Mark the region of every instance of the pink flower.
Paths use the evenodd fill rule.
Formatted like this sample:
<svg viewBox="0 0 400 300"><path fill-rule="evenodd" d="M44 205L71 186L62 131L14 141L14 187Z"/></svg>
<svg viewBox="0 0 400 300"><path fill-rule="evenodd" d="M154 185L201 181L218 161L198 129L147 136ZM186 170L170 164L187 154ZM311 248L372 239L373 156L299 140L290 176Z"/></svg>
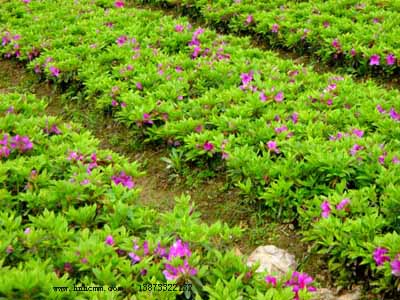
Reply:
<svg viewBox="0 0 400 300"><path fill-rule="evenodd" d="M253 79L253 71L248 72L250 73L243 73L240 75L242 82L242 88L247 88L249 84Z"/></svg>
<svg viewBox="0 0 400 300"><path fill-rule="evenodd" d="M306 273L304 273L294 272L290 280L286 282L285 286L292 286L292 290L295 294L294 300L299 300L299 291L302 290L306 290L310 292L312 292L317 291L315 287L311 285L313 282L313 278Z"/></svg>
<svg viewBox="0 0 400 300"><path fill-rule="evenodd" d="M277 146L277 143L274 141L268 141L267 144L267 146L270 151L275 151L273 152L278 153L280 152Z"/></svg>
<svg viewBox="0 0 400 300"><path fill-rule="evenodd" d="M350 153L352 156L356 155L357 152L363 149L363 146L361 146L357 144L355 144L350 151Z"/></svg>
<svg viewBox="0 0 400 300"><path fill-rule="evenodd" d="M382 247L378 247L374 250L373 255L373 259L374 259L377 266L379 266L383 265L385 261L390 261L390 257L386 255L388 253L388 249Z"/></svg>
<svg viewBox="0 0 400 300"><path fill-rule="evenodd" d="M138 82L136 84L136 88L141 91L143 90L143 86L142 83Z"/></svg>
<svg viewBox="0 0 400 300"><path fill-rule="evenodd" d="M24 234L26 234L26 235L30 233L31 231L32 230L28 227L24 230Z"/></svg>
<svg viewBox="0 0 400 300"><path fill-rule="evenodd" d="M400 254L397 254L396 258L391 262L392 275L397 276L395 277L400 277Z"/></svg>
<svg viewBox="0 0 400 300"><path fill-rule="evenodd" d="M175 26L175 31L178 32L182 32L184 30L184 26L179 24Z"/></svg>
<svg viewBox="0 0 400 300"><path fill-rule="evenodd" d="M182 276L194 276L198 273L196 269L191 267L188 262L189 261L185 260L182 266L175 267L169 264L165 264L165 269L163 272L164 275L167 280L174 280Z"/></svg>
<svg viewBox="0 0 400 300"><path fill-rule="evenodd" d="M361 138L363 135L364 133L365 132L359 129L353 129L352 132L353 134Z"/></svg>
<svg viewBox="0 0 400 300"><path fill-rule="evenodd" d="M390 112L389 113L389 114L392 119L400 121L400 114L395 111L394 108L391 108Z"/></svg>
<svg viewBox="0 0 400 300"><path fill-rule="evenodd" d="M271 28L271 32L276 33L278 33L279 29L279 25L275 23L276 24L273 24Z"/></svg>
<svg viewBox="0 0 400 300"><path fill-rule="evenodd" d="M380 59L379 55L375 54L373 55L372 55L370 59L370 63L368 63L372 66L375 65L379 65L380 63Z"/></svg>
<svg viewBox="0 0 400 300"><path fill-rule="evenodd" d="M50 73L55 77L59 77L60 73L60 71L57 67L51 66L49 68Z"/></svg>
<svg viewBox="0 0 400 300"><path fill-rule="evenodd" d="M143 120L145 124L154 124L154 123L151 119L151 115L147 113L144 113L143 116Z"/></svg>
<svg viewBox="0 0 400 300"><path fill-rule="evenodd" d="M330 204L327 200L323 201L320 207L321 207L322 211L321 216L324 218L328 218L328 215L329 217L331 211Z"/></svg>
<svg viewBox="0 0 400 300"><path fill-rule="evenodd" d="M22 2L26 3L24 4L28 4L32 1L30 0L22 0Z"/></svg>
<svg viewBox="0 0 400 300"><path fill-rule="evenodd" d="M113 235L108 235L105 240L105 243L110 246L113 246L114 244L114 240L112 236Z"/></svg>
<svg viewBox="0 0 400 300"><path fill-rule="evenodd" d="M350 52L350 54L353 58L356 54L356 51L353 47Z"/></svg>
<svg viewBox="0 0 400 300"><path fill-rule="evenodd" d="M214 146L211 142L207 141L206 141L203 146L203 149L206 151L212 151L214 148Z"/></svg>
<svg viewBox="0 0 400 300"><path fill-rule="evenodd" d="M377 109L381 114L386 113L386 112L379 103L376 107Z"/></svg>
<svg viewBox="0 0 400 300"><path fill-rule="evenodd" d="M12 137L10 145L12 149L17 149L21 152L25 152L32 149L33 148L33 144L29 139L27 136L23 136L17 135L13 137Z"/></svg>
<svg viewBox="0 0 400 300"><path fill-rule="evenodd" d="M386 57L386 59L387 65L391 65L395 64L396 60L395 56L392 54L388 54Z"/></svg>
<svg viewBox="0 0 400 300"><path fill-rule="evenodd" d="M131 252L127 255L131 258L131 261L132 265L133 265L141 261L141 258L133 252Z"/></svg>
<svg viewBox="0 0 400 300"><path fill-rule="evenodd" d="M297 112L294 112L291 117L293 123L296 124L298 121L298 116L299 116Z"/></svg>
<svg viewBox="0 0 400 300"><path fill-rule="evenodd" d="M252 15L248 15L245 22L246 25L251 25L249 24L253 23L254 19Z"/></svg>
<svg viewBox="0 0 400 300"><path fill-rule="evenodd" d="M260 92L259 96L261 101L261 102L265 102L267 99L267 97L264 92Z"/></svg>
<svg viewBox="0 0 400 300"><path fill-rule="evenodd" d="M342 200L341 200L339 204L336 207L337 210L341 210L345 208L350 202L350 199L346 198Z"/></svg>
<svg viewBox="0 0 400 300"><path fill-rule="evenodd" d="M340 49L341 47L341 46L338 40L336 39L335 38L332 42L332 46L337 49Z"/></svg>
<svg viewBox="0 0 400 300"><path fill-rule="evenodd" d="M276 96L274 98L276 102L282 102L284 98L284 94L281 90L280 92L278 92Z"/></svg>
<svg viewBox="0 0 400 300"><path fill-rule="evenodd" d="M132 179L132 177L125 174L125 172L120 172L120 173L117 177L116 175L112 176L112 181L117 185L121 184L129 189L130 189L134 188L135 184Z"/></svg>
<svg viewBox="0 0 400 300"><path fill-rule="evenodd" d="M118 0L114 2L114 6L117 8L123 8L125 4L124 1L120 0Z"/></svg>
<svg viewBox="0 0 400 300"><path fill-rule="evenodd" d="M395 164L399 164L400 162L399 158L396 156L395 155L392 159L392 163Z"/></svg>
<svg viewBox="0 0 400 300"><path fill-rule="evenodd" d="M188 243L184 243L179 239L170 247L168 256L167 260L169 260L169 261L176 257L181 257L181 258L185 257L187 258L191 256L191 252L189 248L189 244Z"/></svg>
<svg viewBox="0 0 400 300"><path fill-rule="evenodd" d="M265 281L267 284L271 284L274 287L276 287L277 283L277 281L276 277L275 277L268 275L265 277Z"/></svg>
<svg viewBox="0 0 400 300"><path fill-rule="evenodd" d="M120 48L122 46L128 41L128 37L124 35L121 36L117 38L119 39L116 40L116 42Z"/></svg>
<svg viewBox="0 0 400 300"><path fill-rule="evenodd" d="M275 128L275 132L278 133L278 134L288 130L287 126L283 125L281 127L277 127Z"/></svg>

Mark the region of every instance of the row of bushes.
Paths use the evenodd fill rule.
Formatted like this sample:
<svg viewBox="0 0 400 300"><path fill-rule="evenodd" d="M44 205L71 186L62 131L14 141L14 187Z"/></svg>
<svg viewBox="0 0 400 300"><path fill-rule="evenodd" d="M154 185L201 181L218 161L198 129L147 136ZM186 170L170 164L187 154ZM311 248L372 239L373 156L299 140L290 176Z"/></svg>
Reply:
<svg viewBox="0 0 400 300"><path fill-rule="evenodd" d="M218 172L225 168L231 182L240 188L244 199L251 203L258 201L269 215L279 220L296 221L303 230L305 238L314 244L314 249L327 255L331 269L345 285L360 280L379 291L394 293L399 280L395 268L398 252L400 203L397 196L399 175L399 92L383 90L371 82L357 84L349 78L330 74L319 75L304 67L279 58L272 53L251 48L248 39L219 35L210 30L195 28L183 18L173 19L158 12L128 8L113 1L98 0L69 3L62 1L33 1L28 4L12 1L0 8L4 26L2 36L11 39L0 50L5 57L15 57L28 63L28 67L40 76L63 86L71 85L73 94L96 109L112 115L137 133L144 142L166 143L173 151L171 162L175 167L187 162ZM373 258L373 251L384 247L391 258L378 266ZM342 208L334 211L335 204Z"/></svg>

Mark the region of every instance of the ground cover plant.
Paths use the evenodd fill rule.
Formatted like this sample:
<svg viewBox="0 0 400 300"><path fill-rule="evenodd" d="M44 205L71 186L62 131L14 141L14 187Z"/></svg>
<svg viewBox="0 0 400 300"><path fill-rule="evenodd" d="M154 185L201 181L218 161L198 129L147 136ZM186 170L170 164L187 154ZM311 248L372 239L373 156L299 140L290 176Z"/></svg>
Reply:
<svg viewBox="0 0 400 300"><path fill-rule="evenodd" d="M374 0L362 1L293 1L229 0L207 1L183 0L138 0L133 2L178 8L182 12L196 18L200 17L209 24L228 32L251 34L273 47L292 50L302 55L306 53L323 62L342 67L345 71L362 75L384 75L384 77L395 78L400 75L400 49L397 37L400 33L400 21L399 17L400 5L398 1L379 1Z"/></svg>
<svg viewBox="0 0 400 300"><path fill-rule="evenodd" d="M56 118L44 114L45 102L30 95L10 94L0 96L0 129L1 141L0 190L2 211L0 215L0 295L8 299L86 299L87 295L72 290L74 286L99 286L119 289L103 296L94 292L88 297L94 299L121 299L126 296L132 299L213 299L245 297L251 299L292 299L299 295L304 299L310 299L309 291L315 290L306 274L296 272L277 281L275 277L254 273L254 269L248 268L240 258L226 248L232 238L240 234L239 228L230 228L218 222L210 226L201 223L195 208L187 197L177 198L174 210L164 214L158 214L153 210L137 204L138 190L134 180L141 175L138 163L129 163L125 158L110 151L97 149L98 141L77 124L65 123ZM187 291L162 292L158 287L168 282L194 285ZM57 292L54 288L68 287L70 292ZM303 285L300 281L306 279L307 283Z"/></svg>
<svg viewBox="0 0 400 300"><path fill-rule="evenodd" d="M306 239L313 244L313 249L327 256L331 270L343 285L362 281L367 288L390 295L398 294L400 238L398 234L400 203L398 199L399 147L400 93L381 89L373 83L357 84L350 78L329 74L319 75L306 68L278 58L273 53L250 48L247 39L216 35L214 31L194 27L183 18L174 19L155 12L126 7L122 1L80 1L76 2L54 1L10 1L0 7L0 16L2 44L0 51L4 57L22 60L43 79L53 81L80 101L86 101L99 111L110 114L137 133L143 142L164 143L170 146L172 167L179 172L179 166L188 163L215 172L226 171L232 184L238 185L247 203L258 205L275 219L293 223L301 228ZM119 183L126 183L126 173L116 173L114 179Z"/></svg>

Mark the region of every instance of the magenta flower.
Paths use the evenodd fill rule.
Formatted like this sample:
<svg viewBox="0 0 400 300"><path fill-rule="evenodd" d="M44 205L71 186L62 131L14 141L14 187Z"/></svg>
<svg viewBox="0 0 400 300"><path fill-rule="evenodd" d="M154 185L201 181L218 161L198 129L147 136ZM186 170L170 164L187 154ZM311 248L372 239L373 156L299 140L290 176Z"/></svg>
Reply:
<svg viewBox="0 0 400 300"><path fill-rule="evenodd" d="M33 148L33 144L29 139L27 136L21 136L17 135L13 137L12 137L10 145L12 149L17 149L21 152L25 152L32 149Z"/></svg>
<svg viewBox="0 0 400 300"><path fill-rule="evenodd" d="M163 246L162 248L159 242L157 246L158 247L154 250L154 254L159 256L160 257L166 257L168 256L166 252L166 250Z"/></svg>
<svg viewBox="0 0 400 300"><path fill-rule="evenodd" d="M191 267L187 261L186 259L183 264L183 265L176 267L173 266L169 264L165 264L165 269L163 272L164 275L167 280L174 280L182 276L194 276L198 273L196 269Z"/></svg>
<svg viewBox="0 0 400 300"><path fill-rule="evenodd" d="M251 25L249 24L253 23L254 19L252 15L248 15L245 22L246 25Z"/></svg>
<svg viewBox="0 0 400 300"><path fill-rule="evenodd" d="M108 235L105 240L105 243L110 246L113 246L114 244L114 240L112 236L113 235Z"/></svg>
<svg viewBox="0 0 400 300"><path fill-rule="evenodd" d="M182 32L184 30L184 26L179 24L175 26L175 31L178 32Z"/></svg>
<svg viewBox="0 0 400 300"><path fill-rule="evenodd" d="M125 4L124 1L120 0L118 0L114 2L114 6L117 8L123 8Z"/></svg>
<svg viewBox="0 0 400 300"><path fill-rule="evenodd" d="M118 37L116 41L116 42L120 48L122 46L128 41L128 37L124 35L123 35L119 37Z"/></svg>
<svg viewBox="0 0 400 300"><path fill-rule="evenodd" d="M299 114L296 112L294 112L291 117L293 123L296 124L298 121Z"/></svg>
<svg viewBox="0 0 400 300"><path fill-rule="evenodd" d="M379 55L375 54L373 55L372 55L370 59L370 63L368 63L372 66L375 65L379 65L380 63L380 59Z"/></svg>
<svg viewBox="0 0 400 300"><path fill-rule="evenodd" d="M271 32L276 33L278 33L279 29L279 25L275 23L276 24L273 24L271 28Z"/></svg>
<svg viewBox="0 0 400 300"><path fill-rule="evenodd" d="M283 125L281 127L277 127L275 128L275 132L278 134L288 130L287 126Z"/></svg>
<svg viewBox="0 0 400 300"><path fill-rule="evenodd" d="M132 189L135 185L135 184L132 179L132 177L125 174L125 172L120 172L120 173L117 177L116 175L112 176L112 181L117 185L121 184L122 185L128 188L128 189Z"/></svg>
<svg viewBox="0 0 400 300"><path fill-rule="evenodd" d="M277 283L277 281L276 277L268 275L265 277L265 281L267 284L271 284L274 287L276 287Z"/></svg>
<svg viewBox="0 0 400 300"><path fill-rule="evenodd" d="M84 157L83 156L83 155L76 153L78 152L73 151L72 150L69 154L67 159L71 161L71 160L74 161L82 161Z"/></svg>
<svg viewBox="0 0 400 300"><path fill-rule="evenodd" d="M392 54L388 54L386 57L386 61L387 65L391 65L395 64L396 60L395 56L391 53Z"/></svg>
<svg viewBox="0 0 400 300"><path fill-rule="evenodd" d="M383 165L386 157L386 153L384 154L379 156L378 158L378 162L382 165Z"/></svg>
<svg viewBox="0 0 400 300"><path fill-rule="evenodd" d="M30 0L22 0L22 2L26 3L24 4L28 4L32 1Z"/></svg>
<svg viewBox="0 0 400 300"><path fill-rule="evenodd" d="M356 51L353 47L350 52L350 54L352 57L356 56Z"/></svg>
<svg viewBox="0 0 400 300"><path fill-rule="evenodd" d="M332 42L332 46L337 49L340 49L341 47L341 46L338 40L336 39L335 38Z"/></svg>
<svg viewBox="0 0 400 300"><path fill-rule="evenodd" d="M10 150L7 146L4 146L0 147L0 159L4 157L5 158L7 158L10 154L11 151Z"/></svg>
<svg viewBox="0 0 400 300"><path fill-rule="evenodd" d="M277 143L274 141L268 141L267 144L268 149L271 151L276 152L274 153L279 153L280 151L277 146Z"/></svg>
<svg viewBox="0 0 400 300"><path fill-rule="evenodd" d="M389 114L392 119L400 121L400 114L395 111L394 108L391 108L390 112L389 113Z"/></svg>
<svg viewBox="0 0 400 300"><path fill-rule="evenodd" d="M350 153L353 157L354 156L356 155L358 151L362 150L364 147L357 144L355 144L350 151Z"/></svg>
<svg viewBox="0 0 400 300"><path fill-rule="evenodd" d="M312 292L317 291L315 287L311 285L313 282L313 278L307 274L305 273L294 272L292 275L291 279L284 284L287 286L292 286L292 290L295 294L294 300L299 300L299 291L302 290L306 290L310 292Z"/></svg>
<svg viewBox="0 0 400 300"><path fill-rule="evenodd" d="M267 97L264 92L260 92L259 96L261 101L261 102L265 102L267 99Z"/></svg>
<svg viewBox="0 0 400 300"><path fill-rule="evenodd" d="M55 77L59 77L60 73L60 71L57 67L51 66L49 68L50 73Z"/></svg>
<svg viewBox="0 0 400 300"><path fill-rule="evenodd" d="M203 149L206 151L212 151L214 148L214 146L211 142L207 141L206 141L203 146Z"/></svg>
<svg viewBox="0 0 400 300"><path fill-rule="evenodd" d="M149 254L149 250L148 241L144 241L143 244L143 251L144 255L148 255Z"/></svg>
<svg viewBox="0 0 400 300"><path fill-rule="evenodd" d="M133 252L131 252L127 255L131 258L132 265L133 265L141 261L141 258Z"/></svg>
<svg viewBox="0 0 400 300"><path fill-rule="evenodd" d="M324 28L328 28L330 25L331 24L327 21L324 21L323 24Z"/></svg>
<svg viewBox="0 0 400 300"><path fill-rule="evenodd" d="M386 112L379 103L376 107L378 111L382 114L386 113Z"/></svg>
<svg viewBox="0 0 400 300"><path fill-rule="evenodd" d="M143 90L143 86L141 82L137 82L136 84L136 88L141 91Z"/></svg>
<svg viewBox="0 0 400 300"><path fill-rule="evenodd" d="M388 253L388 249L382 247L378 247L374 250L373 254L373 258L377 266L380 266L384 264L385 263L383 262L390 261L390 257L386 255Z"/></svg>
<svg viewBox="0 0 400 300"><path fill-rule="evenodd" d="M392 261L390 265L391 265L392 273L394 276L399 277L400 277L400 254L397 254L396 258Z"/></svg>
<svg viewBox="0 0 400 300"><path fill-rule="evenodd" d="M240 75L242 82L243 86L241 87L246 88L247 88L249 84L253 79L253 71L248 72L250 73L243 73Z"/></svg>
<svg viewBox="0 0 400 300"><path fill-rule="evenodd" d="M86 185L90 183L90 180L89 179L85 179L79 183L81 184L79 185Z"/></svg>
<svg viewBox="0 0 400 300"><path fill-rule="evenodd" d="M280 92L278 92L276 96L274 98L276 102L282 102L284 98L284 94L281 90Z"/></svg>
<svg viewBox="0 0 400 300"><path fill-rule="evenodd" d="M337 210L341 210L345 208L350 202L350 199L346 198L342 200L341 200L339 204L337 204L336 208Z"/></svg>
<svg viewBox="0 0 400 300"><path fill-rule="evenodd" d="M143 116L143 120L145 124L149 124L151 125L155 123L151 120L151 115L147 113L144 113Z"/></svg>
<svg viewBox="0 0 400 300"><path fill-rule="evenodd" d="M392 159L392 163L395 164L399 164L400 163L400 159L396 156L395 155Z"/></svg>
<svg viewBox="0 0 400 300"><path fill-rule="evenodd" d="M352 130L352 133L357 136L361 138L363 136L364 132L364 131L355 128L355 129Z"/></svg>
<svg viewBox="0 0 400 300"><path fill-rule="evenodd" d="M187 243L181 243L183 242L179 239L170 247L168 256L167 260L169 260L169 261L176 257L182 257L180 258L186 257L188 257L187 258L191 256L191 252L189 248L189 244Z"/></svg>
<svg viewBox="0 0 400 300"><path fill-rule="evenodd" d="M320 207L321 207L322 211L321 216L324 218L328 218L328 215L329 217L331 211L330 204L327 200L323 201Z"/></svg>

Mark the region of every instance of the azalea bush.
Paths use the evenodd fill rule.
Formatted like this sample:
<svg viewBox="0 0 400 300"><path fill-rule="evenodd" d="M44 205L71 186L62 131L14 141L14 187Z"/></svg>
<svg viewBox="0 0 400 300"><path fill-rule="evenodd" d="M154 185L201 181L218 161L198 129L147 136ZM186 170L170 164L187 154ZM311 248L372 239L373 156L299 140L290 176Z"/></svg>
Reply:
<svg viewBox="0 0 400 300"><path fill-rule="evenodd" d="M126 2L100 1L73 2L57 1L10 1L0 7L1 35L7 41L0 48L1 55L22 61L41 79L55 83L74 100L84 102L98 112L110 115L134 132L140 142L165 146L170 150L172 169L179 171L183 165L208 171L211 176L219 172L226 174L230 184L239 188L244 201L260 208L276 220L298 224L307 240L314 244L313 249L328 256L330 268L348 285L357 280L368 282L389 293L396 292L397 272L390 275L390 264L396 261L397 249L391 249L390 259L378 269L372 258L375 247L384 247L376 241L399 231L398 173L400 160L399 144L400 96L399 91L382 89L372 82L356 83L350 78L328 73L320 75L305 67L279 58L274 53L252 48L248 39L219 35L214 31L194 26L185 19L165 16L158 12L128 7ZM91 198L102 199L95 183L100 180L100 191L105 191L102 177L105 173L113 189L134 191L134 174L124 167L112 169L110 160L92 150L74 147L64 153L65 163L53 172L70 167L71 178L79 183L80 190L72 191L68 184L59 184L64 188L56 190L61 196L41 196L46 205L28 200L33 209L57 208L57 197L78 204ZM35 140L27 132L6 132L0 136L7 150L2 150L4 158L17 157L35 150ZM169 266L168 274L193 273L193 262L183 260ZM25 185L28 171L21 175L5 178L17 193ZM50 123L45 132L56 137L61 130L57 124ZM87 189L94 195L69 199L68 194L79 195ZM18 134L19 147L10 145ZM84 171L88 176L79 175L78 170ZM99 171L106 166L104 173Z"/></svg>
<svg viewBox="0 0 400 300"><path fill-rule="evenodd" d="M363 1L292 1L228 0L208 1L180 0L136 0L131 2L158 5L163 7L176 8L182 13L199 18L225 32L229 32L249 34L266 43L271 47L282 48L293 51L301 55L306 54L313 56L316 60L336 66L342 67L345 71L362 75L382 75L387 78L396 78L400 73L400 54L397 42L397 37L400 33L399 6L396 1L377 1L373 0Z"/></svg>
<svg viewBox="0 0 400 300"><path fill-rule="evenodd" d="M44 114L45 103L30 95L9 94L0 96L0 134L13 138L2 138L2 147L10 149L9 154L1 157L0 172L1 211L0 216L0 296L11 299L35 298L58 299L76 299L82 296L81 292L73 291L73 286L98 286L118 288L111 296L118 300L128 296L134 299L218 299L222 297L255 299L310 299L315 288L311 277L303 273L296 272L278 280L271 274L267 282L264 274L254 272L255 268L247 267L242 258L235 255L229 248L233 240L240 236L241 230L218 222L208 226L200 222L200 216L188 197L177 198L175 207L172 211L161 214L138 203L139 188L134 179L142 175L137 162L128 162L126 158L107 150L100 150L96 139L76 124L64 123L58 119ZM190 288L165 292L150 287L167 283L181 286L190 284ZM54 291L53 287L69 287L69 292Z"/></svg>

